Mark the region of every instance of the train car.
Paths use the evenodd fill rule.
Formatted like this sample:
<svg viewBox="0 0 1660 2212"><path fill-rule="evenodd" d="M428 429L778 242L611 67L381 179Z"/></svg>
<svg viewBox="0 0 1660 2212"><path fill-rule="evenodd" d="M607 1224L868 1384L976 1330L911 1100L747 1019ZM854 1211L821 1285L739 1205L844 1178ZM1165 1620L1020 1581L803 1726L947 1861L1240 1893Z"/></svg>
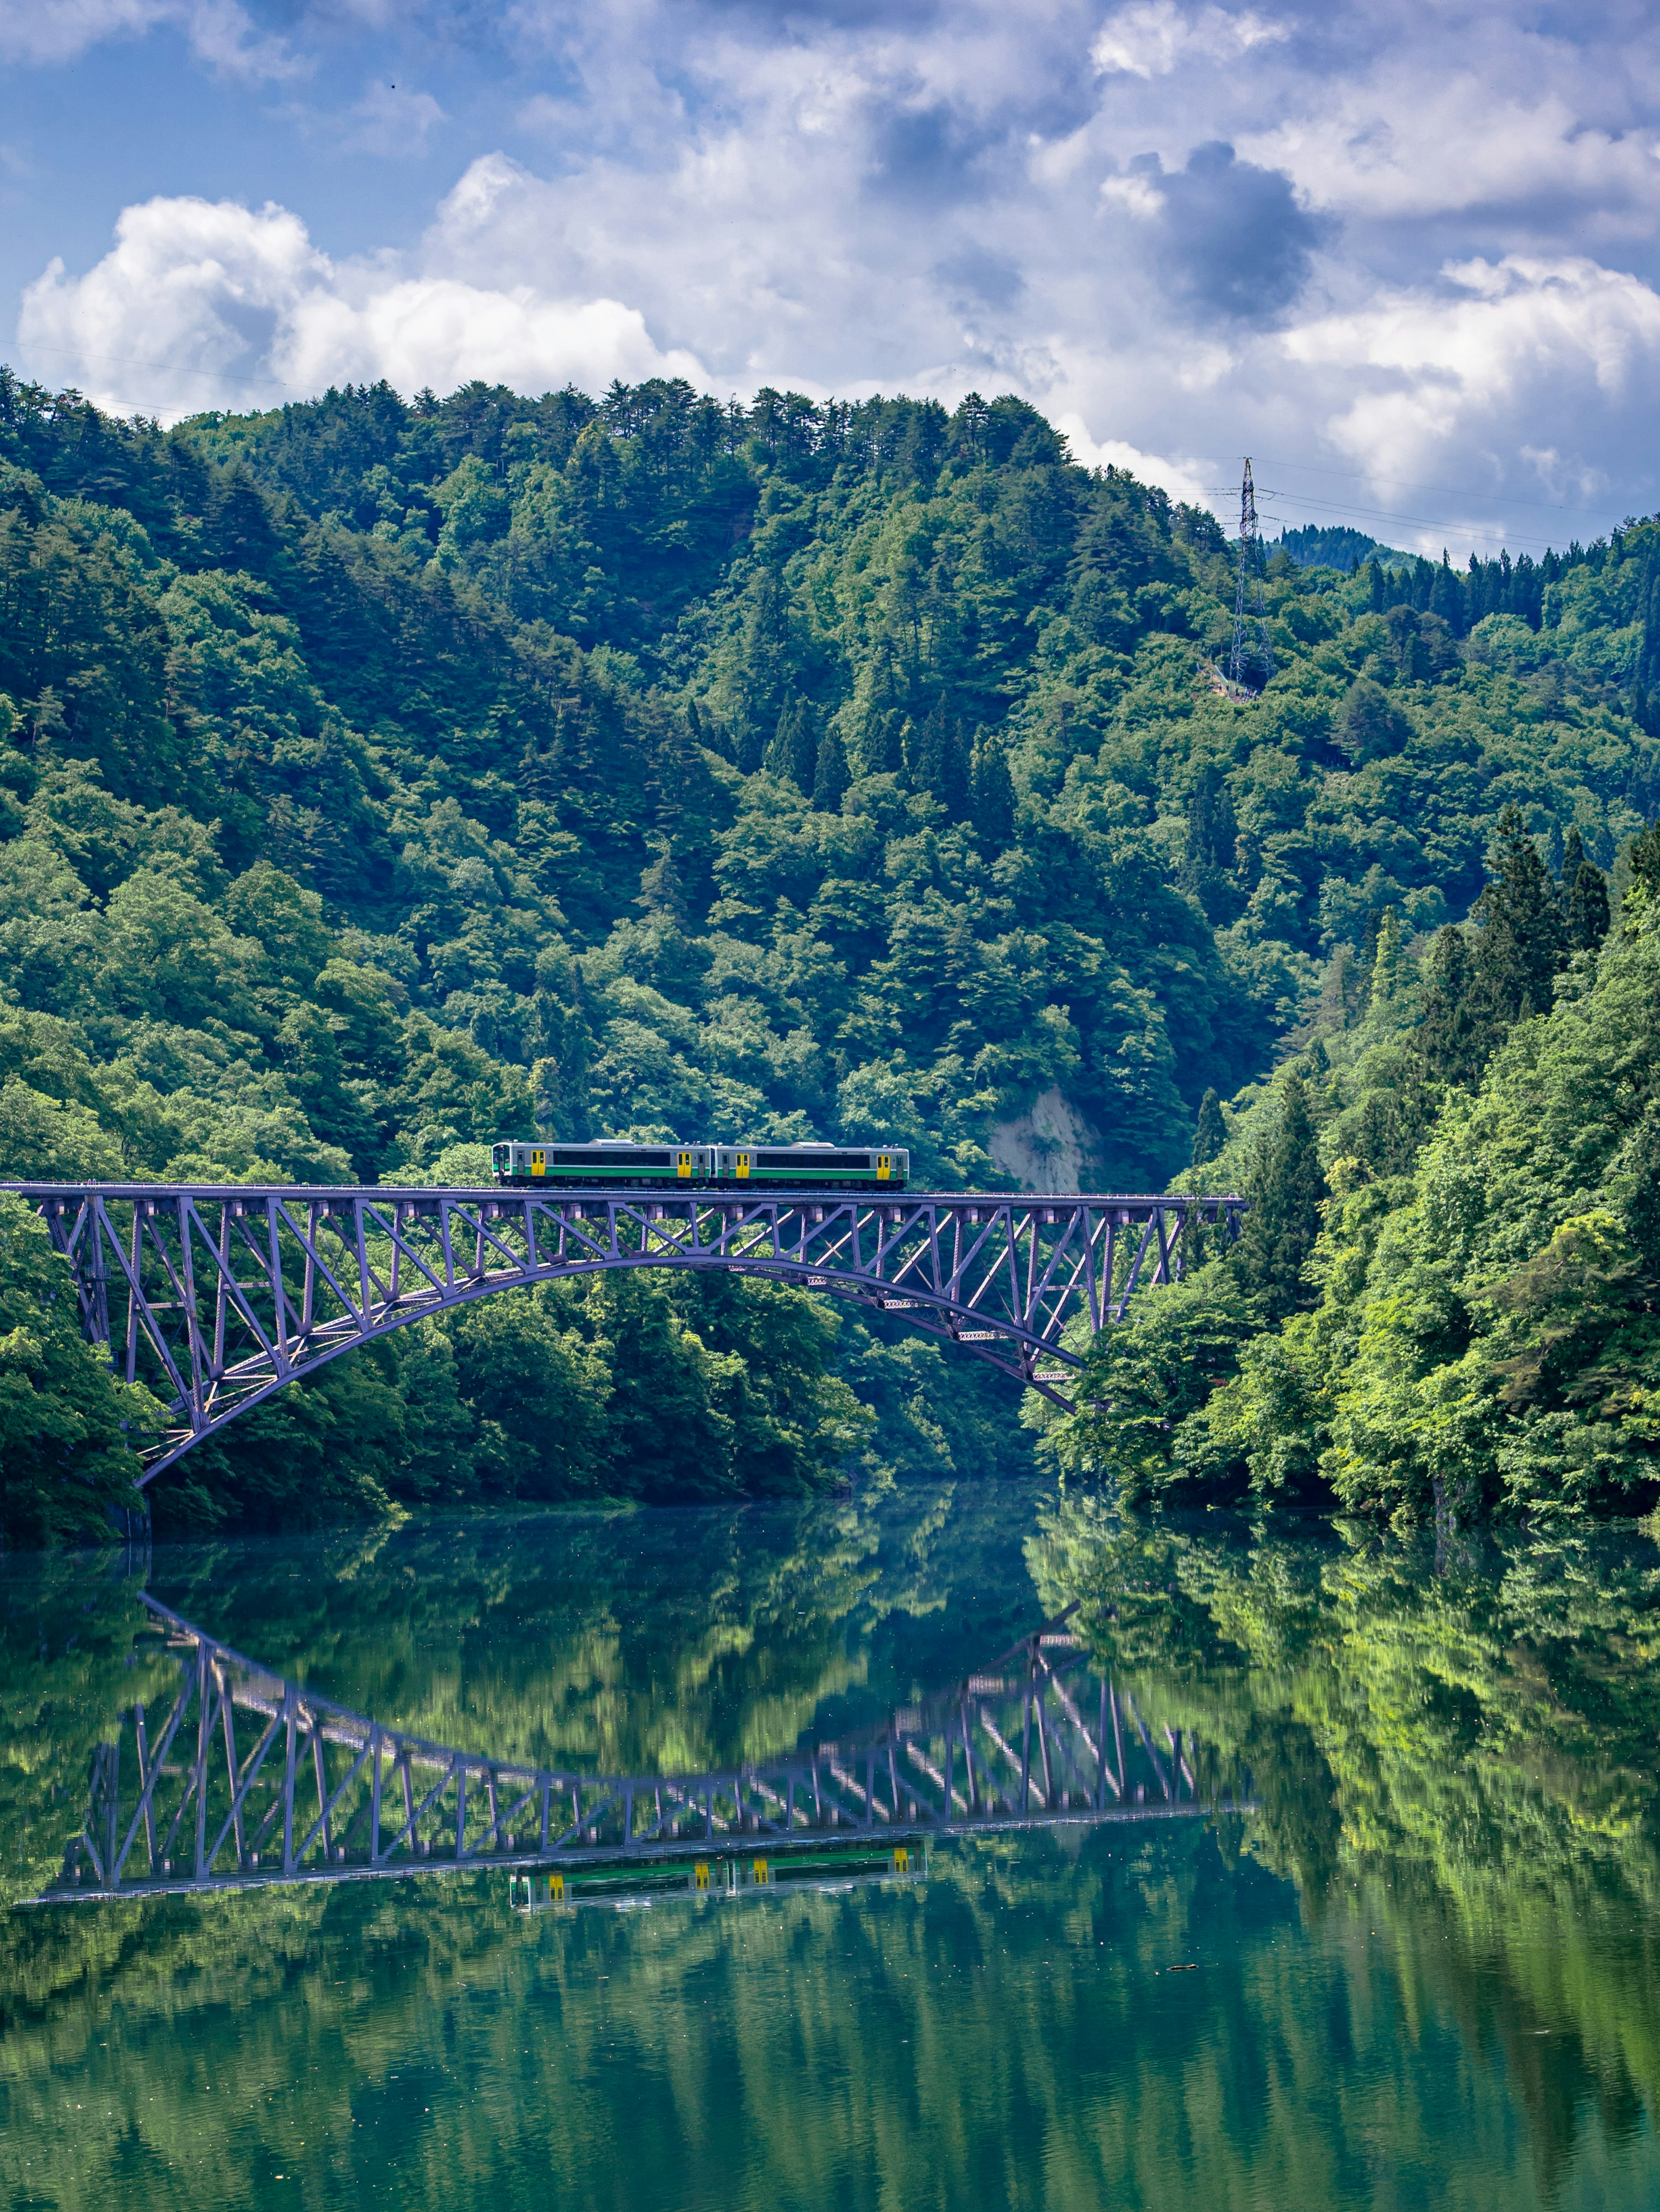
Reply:
<svg viewBox="0 0 1660 2212"><path fill-rule="evenodd" d="M492 1172L497 1185L521 1188L756 1188L903 1190L909 1181L909 1152L897 1148L857 1150L809 1142L784 1146L745 1144L732 1146L642 1145L622 1139L602 1139L587 1143L501 1142L492 1146Z"/></svg>
<svg viewBox="0 0 1660 2212"><path fill-rule="evenodd" d="M801 1143L785 1147L751 1145L714 1147L714 1175L716 1183L742 1187L770 1186L799 1189L816 1188L844 1189L870 1188L903 1190L909 1177L909 1152L903 1149L853 1150L812 1143Z"/></svg>
<svg viewBox="0 0 1660 2212"><path fill-rule="evenodd" d="M497 1184L520 1187L641 1188L703 1186L712 1180L714 1153L708 1146L645 1146L622 1139L604 1139L583 1144L498 1143L492 1146L492 1171Z"/></svg>

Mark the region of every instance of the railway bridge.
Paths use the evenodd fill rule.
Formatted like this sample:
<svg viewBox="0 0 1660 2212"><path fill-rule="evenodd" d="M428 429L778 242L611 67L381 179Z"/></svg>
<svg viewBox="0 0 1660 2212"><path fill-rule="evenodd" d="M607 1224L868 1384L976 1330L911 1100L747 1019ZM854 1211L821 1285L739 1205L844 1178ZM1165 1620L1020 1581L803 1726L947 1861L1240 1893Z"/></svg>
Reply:
<svg viewBox="0 0 1660 2212"><path fill-rule="evenodd" d="M74 1274L84 1334L128 1380L143 1381L169 1409L164 1432L139 1444L143 1484L248 1407L347 1351L414 1321L505 1290L636 1266L725 1270L811 1288L888 1314L957 1345L1070 1411L1088 1336L1121 1319L1140 1288L1177 1280L1207 1238L1212 1250L1237 1237L1245 1201L1236 1196L924 1193L727 1192L10 1183L0 1188L35 1206Z"/></svg>

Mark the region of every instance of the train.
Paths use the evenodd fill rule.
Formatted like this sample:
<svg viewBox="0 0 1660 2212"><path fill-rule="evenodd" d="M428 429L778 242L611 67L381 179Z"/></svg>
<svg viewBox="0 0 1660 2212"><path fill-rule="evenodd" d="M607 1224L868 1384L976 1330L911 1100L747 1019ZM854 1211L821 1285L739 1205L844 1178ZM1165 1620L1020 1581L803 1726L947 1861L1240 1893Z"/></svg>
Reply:
<svg viewBox="0 0 1660 2212"><path fill-rule="evenodd" d="M491 1146L491 1171L497 1185L514 1187L754 1188L757 1188L904 1190L909 1178L909 1152L900 1147L860 1149L808 1142L783 1146L763 1145L646 1145L611 1139L570 1144L499 1142Z"/></svg>

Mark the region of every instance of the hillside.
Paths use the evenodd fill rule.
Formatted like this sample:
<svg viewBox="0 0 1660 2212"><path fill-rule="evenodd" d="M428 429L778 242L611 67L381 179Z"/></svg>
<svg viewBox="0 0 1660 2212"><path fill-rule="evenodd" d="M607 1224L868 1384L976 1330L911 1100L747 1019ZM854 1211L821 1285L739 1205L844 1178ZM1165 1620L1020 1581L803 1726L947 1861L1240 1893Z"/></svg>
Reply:
<svg viewBox="0 0 1660 2212"><path fill-rule="evenodd" d="M1231 634L1234 557L1214 520L1116 473L1089 474L1023 402L715 404L675 384L528 399L482 386L405 405L386 386L161 431L0 377L1 1173L342 1180L477 1175L477 1146L502 1133L847 1136L909 1144L918 1178L947 1186L1062 1180L1158 1188L1189 1163L1207 1091L1235 1099L1237 1145L1279 1109L1263 1079L1366 1012L1381 932L1409 986L1431 933L1470 913L1505 807L1553 869L1572 844L1607 872L1660 799L1653 524L1545 560L1304 568L1276 553L1267 585L1277 672L1254 704L1219 696L1205 672ZM630 1278L627 1285L490 1304L345 1363L185 1462L156 1510L184 1522L383 1510L394 1499L814 1487L861 1453L937 1471L1019 1453L996 1389L913 1341L879 1342L803 1295ZM38 1438L62 1347L13 1357L4 1514L15 1532L73 1526L58 1474L64 1452L120 1459L110 1410L50 1450ZM1405 1138L1408 1164L1440 1109L1438 1091Z"/></svg>

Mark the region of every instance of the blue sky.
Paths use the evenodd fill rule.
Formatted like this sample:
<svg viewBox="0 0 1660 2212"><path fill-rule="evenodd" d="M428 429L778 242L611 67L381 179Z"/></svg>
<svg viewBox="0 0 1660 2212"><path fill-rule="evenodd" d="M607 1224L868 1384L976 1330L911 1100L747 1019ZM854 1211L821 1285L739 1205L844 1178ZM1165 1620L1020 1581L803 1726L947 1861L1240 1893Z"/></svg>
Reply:
<svg viewBox="0 0 1660 2212"><path fill-rule="evenodd" d="M0 272L16 368L127 412L265 404L383 374L404 392L483 375L531 391L675 373L724 396L769 383L825 394L1020 391L1063 425L1081 459L1115 461L1218 505L1248 449L1274 520L1348 521L1400 544L1537 550L1660 507L1660 12L1651 8L1135 0L1117 6L875 0L625 0L619 5L431 0L0 0Z"/></svg>

